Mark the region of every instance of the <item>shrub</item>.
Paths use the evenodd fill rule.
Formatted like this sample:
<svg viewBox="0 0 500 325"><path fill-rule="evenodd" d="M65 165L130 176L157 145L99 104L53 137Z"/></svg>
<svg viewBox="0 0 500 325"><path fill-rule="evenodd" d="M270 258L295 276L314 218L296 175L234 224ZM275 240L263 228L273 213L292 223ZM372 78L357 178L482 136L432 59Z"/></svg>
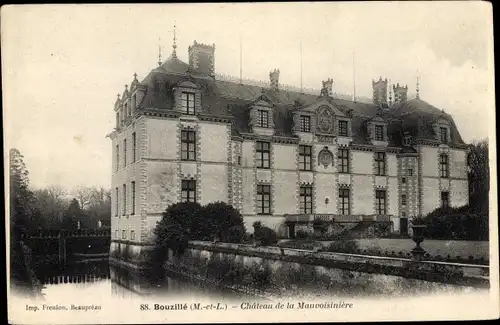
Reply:
<svg viewBox="0 0 500 325"><path fill-rule="evenodd" d="M302 230L298 230L296 233L296 238L299 239L306 239L311 238L311 234L306 231Z"/></svg>
<svg viewBox="0 0 500 325"><path fill-rule="evenodd" d="M277 233L272 229L268 227L264 226L259 222L255 222L257 223L254 223L254 238L258 241L260 241L263 246L272 246L276 245L278 241L277 237Z"/></svg>
<svg viewBox="0 0 500 325"><path fill-rule="evenodd" d="M463 240L488 240L489 226L488 215L480 215L470 212L468 206L457 208L449 208L445 209L439 208L433 211L422 219L427 227L425 236L430 239Z"/></svg>
<svg viewBox="0 0 500 325"><path fill-rule="evenodd" d="M329 252L350 253L356 253L360 250L359 249L357 242L354 240L343 240L345 241L339 240L341 241L335 241L329 244L327 248L325 250Z"/></svg>
<svg viewBox="0 0 500 325"><path fill-rule="evenodd" d="M155 238L155 257L161 261L164 257L168 248L172 249L176 255L182 254L187 246L188 240L193 238L200 239L204 238L208 229L204 227L204 223L200 221L200 214L201 206L197 203L188 203L184 202L170 205L163 214L162 220L158 222L154 230Z"/></svg>
<svg viewBox="0 0 500 325"><path fill-rule="evenodd" d="M210 203L202 207L200 213L200 218L202 222L201 226L204 230L199 229L199 239L206 240L211 240L215 237L218 237L220 241L227 242L240 243L243 239L246 230L243 221L242 215L230 205L224 202L216 202L214 203Z"/></svg>

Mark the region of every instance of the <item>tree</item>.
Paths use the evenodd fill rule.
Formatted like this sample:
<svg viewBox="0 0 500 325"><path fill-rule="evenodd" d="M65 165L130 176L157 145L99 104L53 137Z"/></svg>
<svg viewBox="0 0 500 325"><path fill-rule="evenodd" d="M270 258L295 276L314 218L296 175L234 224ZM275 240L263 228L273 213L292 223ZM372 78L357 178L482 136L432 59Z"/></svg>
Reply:
<svg viewBox="0 0 500 325"><path fill-rule="evenodd" d="M83 217L84 215L79 203L77 199L72 199L69 206L65 212L63 222L63 228L67 230L76 230L78 227L78 222L80 222L81 227L84 227L83 222Z"/></svg>
<svg viewBox="0 0 500 325"><path fill-rule="evenodd" d="M474 141L469 147L468 157L469 175L469 203L472 211L481 215L488 216L489 208L489 165L488 144L487 140Z"/></svg>
<svg viewBox="0 0 500 325"><path fill-rule="evenodd" d="M94 187L90 187L82 185L80 185L74 190L74 195L78 200L81 208L84 210L90 205L93 199L99 191Z"/></svg>
<svg viewBox="0 0 500 325"><path fill-rule="evenodd" d="M101 221L102 225L106 225L110 226L111 210L111 194L110 190L102 188L92 188L92 194L89 202L86 208L85 214L87 215L88 219L89 227L94 228L98 226L98 222Z"/></svg>
<svg viewBox="0 0 500 325"><path fill-rule="evenodd" d="M60 229L62 223L62 219L64 212L68 204L63 197L67 194L66 191L59 186L55 185L51 185L44 188L35 190L34 193L36 200L36 204L38 212L39 211L44 222L44 227L50 229Z"/></svg>
<svg viewBox="0 0 500 325"><path fill-rule="evenodd" d="M9 154L9 168L10 220L10 270L11 284L20 287L34 288L37 284L37 280L26 256L29 251L24 239L28 232L39 224L39 219L36 218L37 214L34 207L34 197L29 188L28 172L24 163L22 154L16 149L10 149Z"/></svg>

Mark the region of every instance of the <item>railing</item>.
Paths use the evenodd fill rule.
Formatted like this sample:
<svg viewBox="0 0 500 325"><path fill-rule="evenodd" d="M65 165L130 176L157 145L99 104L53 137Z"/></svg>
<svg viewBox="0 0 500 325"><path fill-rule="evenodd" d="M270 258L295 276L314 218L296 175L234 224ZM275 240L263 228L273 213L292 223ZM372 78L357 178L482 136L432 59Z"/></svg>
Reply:
<svg viewBox="0 0 500 325"><path fill-rule="evenodd" d="M320 220L326 222L358 222L365 221L386 222L390 222L392 215L349 215L327 214L289 214L285 215L286 222L307 223L312 222L315 220Z"/></svg>

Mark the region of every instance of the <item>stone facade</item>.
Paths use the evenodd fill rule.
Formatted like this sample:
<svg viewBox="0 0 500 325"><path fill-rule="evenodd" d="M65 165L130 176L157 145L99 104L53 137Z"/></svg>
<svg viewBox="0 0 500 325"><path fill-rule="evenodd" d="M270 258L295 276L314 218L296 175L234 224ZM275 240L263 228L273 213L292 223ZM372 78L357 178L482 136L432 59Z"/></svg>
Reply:
<svg viewBox="0 0 500 325"><path fill-rule="evenodd" d="M287 94L279 88L279 70L271 72L271 89L254 89L249 86L224 84L211 77L214 59L214 48L195 43L190 52L190 66L174 57L150 73L143 82L135 81L116 101L117 125L110 135L113 150L112 195L112 239L134 243L148 243L153 237L153 229L167 207L183 199L182 181L192 181L195 186L192 198L202 205L217 201L227 202L240 211L250 232L256 220L274 229L282 236L290 235L285 221L296 216L314 219L316 215L328 216L338 221L352 222L366 217L372 220L391 220L393 232L407 232L411 217L429 212L441 206L445 192L449 205L458 207L468 203L466 153L466 147L452 123L447 122L451 117L438 114L432 127L439 131L444 124L452 141L439 142L433 132L429 140L415 133L412 144L398 142L398 131L411 129L395 117L406 105L388 107L386 101L387 81L373 82L375 101L387 106L353 103L332 98L330 89L315 97L298 94ZM259 205L258 188L269 186L269 212ZM197 75L198 53L209 56L209 68ZM185 159L187 145L182 135L192 132L192 158ZM342 214L341 190L348 190L348 215ZM441 174L441 160L443 155L447 156L448 170L446 177ZM258 147L263 141L268 146L264 155ZM304 195L300 189L305 186L310 194ZM419 100L411 105L429 105ZM235 94L242 86L247 93ZM292 103L286 104L294 95L297 99ZM328 79L329 86L334 80Z"/></svg>

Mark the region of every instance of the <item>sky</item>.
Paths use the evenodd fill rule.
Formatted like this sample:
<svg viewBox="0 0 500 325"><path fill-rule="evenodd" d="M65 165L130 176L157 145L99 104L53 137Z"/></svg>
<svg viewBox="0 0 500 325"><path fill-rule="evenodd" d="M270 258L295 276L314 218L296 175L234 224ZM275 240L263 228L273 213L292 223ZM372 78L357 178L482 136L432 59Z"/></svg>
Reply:
<svg viewBox="0 0 500 325"><path fill-rule="evenodd" d="M125 85L132 82L134 72L141 81L157 64L160 45L164 60L172 53L173 24L176 28L178 57L187 62L187 48L195 41L215 45L215 73L239 76L241 63L243 77L267 81L271 70L280 68L280 83L299 86L301 82L301 43L302 47L302 82L304 87L320 89L322 80L334 78L334 92L353 93L354 80L357 95L372 98L372 79L382 77L393 83L408 84L409 97L414 96L417 76L420 80L420 98L452 115L465 142L486 138L495 129L490 125L494 118L494 84L492 22L491 6L486 2L394 2L331 3L199 4L130 5L43 5L3 6L1 11L4 144L5 149L15 147L23 153L32 186L60 185L68 190L80 185L109 187L111 182L111 140L105 136L114 128L115 116L113 109L117 94L123 92ZM240 63L240 38L243 58Z"/></svg>

